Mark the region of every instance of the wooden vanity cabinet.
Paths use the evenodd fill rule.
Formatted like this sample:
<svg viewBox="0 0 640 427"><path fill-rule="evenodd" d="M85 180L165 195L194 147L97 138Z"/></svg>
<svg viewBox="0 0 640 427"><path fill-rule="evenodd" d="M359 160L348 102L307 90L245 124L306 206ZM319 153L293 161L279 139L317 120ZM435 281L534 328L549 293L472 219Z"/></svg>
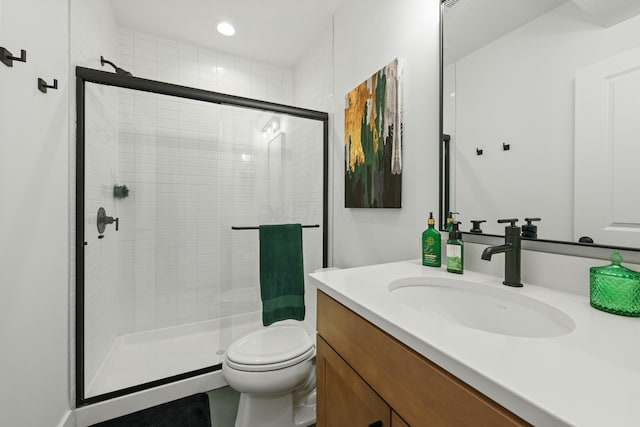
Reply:
<svg viewBox="0 0 640 427"><path fill-rule="evenodd" d="M392 411L391 426L392 427L409 427L409 425L405 422L400 417L397 413L393 412Z"/></svg>
<svg viewBox="0 0 640 427"><path fill-rule="evenodd" d="M323 415L318 417L317 427L342 426L369 426L381 422L381 426L390 426L391 413L390 408L351 368L321 337L317 339L317 353L316 362L318 377L324 380L317 382L317 393L324 397L317 402L317 412Z"/></svg>
<svg viewBox="0 0 640 427"><path fill-rule="evenodd" d="M317 427L361 427L491 426L528 426L528 423L422 356L322 292L318 291L317 393Z"/></svg>

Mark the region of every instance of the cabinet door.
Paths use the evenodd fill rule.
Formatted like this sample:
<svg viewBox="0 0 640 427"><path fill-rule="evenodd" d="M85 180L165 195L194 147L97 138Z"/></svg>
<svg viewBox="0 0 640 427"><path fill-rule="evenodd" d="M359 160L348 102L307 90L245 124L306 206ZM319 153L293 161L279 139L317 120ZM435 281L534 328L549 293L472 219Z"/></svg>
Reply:
<svg viewBox="0 0 640 427"><path fill-rule="evenodd" d="M410 427L405 421L401 419L397 413L392 411L391 423L391 427Z"/></svg>
<svg viewBox="0 0 640 427"><path fill-rule="evenodd" d="M390 427L391 412L389 407L351 368L319 335L317 341L317 389L318 393L317 412L317 427L324 427L348 426L353 427Z"/></svg>

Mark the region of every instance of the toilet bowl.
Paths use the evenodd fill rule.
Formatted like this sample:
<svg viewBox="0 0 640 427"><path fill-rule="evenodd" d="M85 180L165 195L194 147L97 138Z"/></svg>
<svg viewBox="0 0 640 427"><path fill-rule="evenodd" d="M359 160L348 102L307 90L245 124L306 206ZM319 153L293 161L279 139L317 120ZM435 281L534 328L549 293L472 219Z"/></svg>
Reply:
<svg viewBox="0 0 640 427"><path fill-rule="evenodd" d="M315 423L315 347L313 337L301 326L288 324L267 327L250 333L231 344L226 353L222 366L222 373L229 386L241 393L235 427L305 427Z"/></svg>

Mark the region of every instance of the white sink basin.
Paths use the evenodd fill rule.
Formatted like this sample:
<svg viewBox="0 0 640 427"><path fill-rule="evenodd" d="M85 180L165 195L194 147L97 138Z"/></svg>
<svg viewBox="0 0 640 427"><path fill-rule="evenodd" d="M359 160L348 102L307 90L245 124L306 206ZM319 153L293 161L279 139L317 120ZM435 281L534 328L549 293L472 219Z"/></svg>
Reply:
<svg viewBox="0 0 640 427"><path fill-rule="evenodd" d="M392 299L412 309L425 313L435 314L461 326L498 334L526 337L552 337L564 335L574 330L575 322L567 315L553 306L521 294L517 290L503 289L492 286L460 279L427 277L409 277L393 281L388 286Z"/></svg>

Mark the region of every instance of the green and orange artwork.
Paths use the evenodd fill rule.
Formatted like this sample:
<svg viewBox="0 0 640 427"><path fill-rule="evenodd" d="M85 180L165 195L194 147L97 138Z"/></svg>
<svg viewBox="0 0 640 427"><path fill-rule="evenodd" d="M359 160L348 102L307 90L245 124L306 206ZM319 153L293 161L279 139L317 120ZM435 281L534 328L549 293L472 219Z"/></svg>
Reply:
<svg viewBox="0 0 640 427"><path fill-rule="evenodd" d="M396 59L348 93L346 97L345 122L345 208L401 208L402 147L402 100L400 83L401 72L399 61Z"/></svg>

